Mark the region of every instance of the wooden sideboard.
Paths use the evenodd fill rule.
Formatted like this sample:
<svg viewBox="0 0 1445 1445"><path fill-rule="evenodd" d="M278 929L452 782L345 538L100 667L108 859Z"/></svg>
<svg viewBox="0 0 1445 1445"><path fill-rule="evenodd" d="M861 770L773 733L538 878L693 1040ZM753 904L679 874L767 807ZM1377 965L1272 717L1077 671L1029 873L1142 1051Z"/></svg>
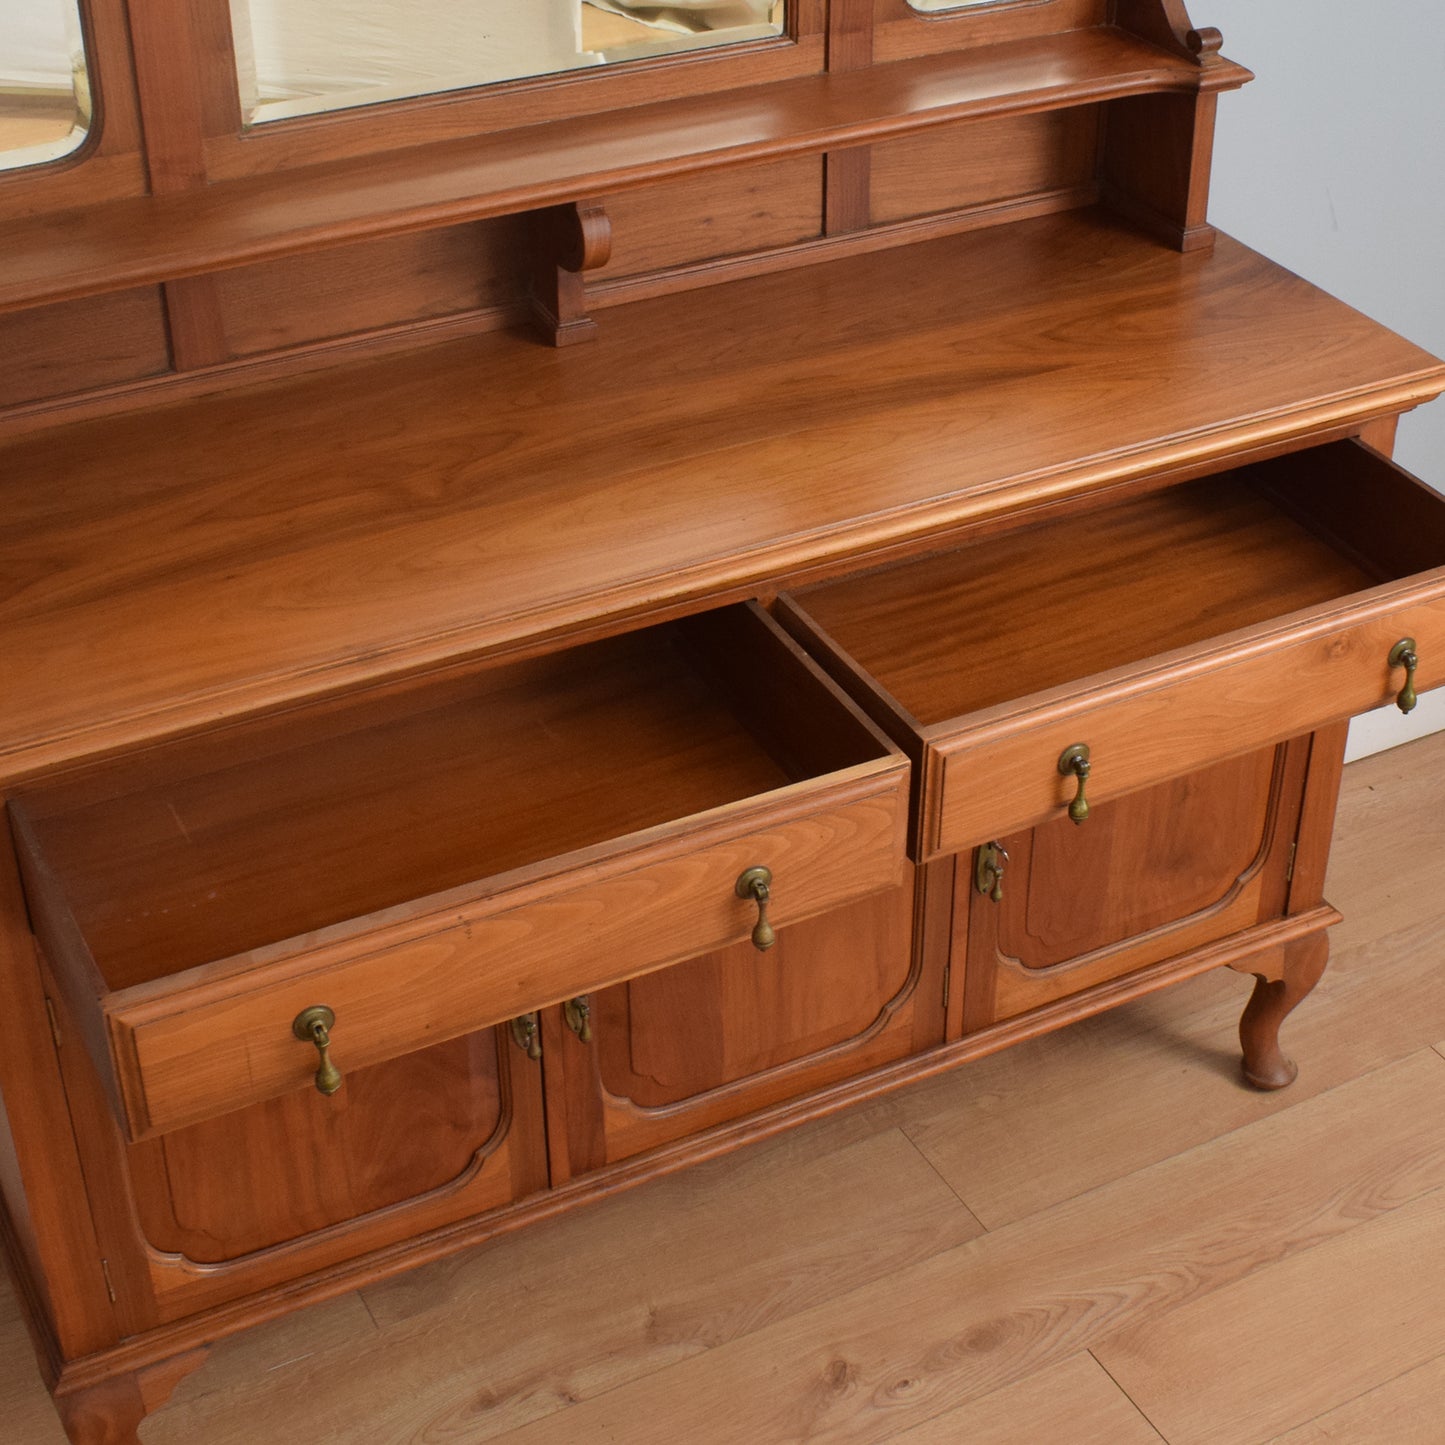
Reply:
<svg viewBox="0 0 1445 1445"><path fill-rule="evenodd" d="M1347 718L1445 681L1445 502L1389 461L1397 416L1445 390L1445 365L1209 227L1205 208L1215 102L1249 78L1173 0L1021 0L924 18L901 0L794 0L783 40L241 130L224 0L89 1L83 10L101 104L89 149L68 163L0 178L0 482L8 522L0 541L0 785L9 824L0 858L0 1222L48 1384L76 1445L122 1445L215 1339L1221 966L1255 977L1240 1023L1245 1077L1265 1089L1291 1082L1279 1026L1321 975L1333 913L1322 893Z"/></svg>

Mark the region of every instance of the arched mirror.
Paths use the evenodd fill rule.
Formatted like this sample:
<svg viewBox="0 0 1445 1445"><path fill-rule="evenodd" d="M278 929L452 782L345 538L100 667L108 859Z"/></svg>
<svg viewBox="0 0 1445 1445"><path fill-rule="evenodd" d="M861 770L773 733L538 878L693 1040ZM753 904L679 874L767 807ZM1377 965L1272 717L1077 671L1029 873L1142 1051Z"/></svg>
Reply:
<svg viewBox="0 0 1445 1445"><path fill-rule="evenodd" d="M962 9L985 4L998 5L1002 0L907 0L912 9L926 13L935 13Z"/></svg>
<svg viewBox="0 0 1445 1445"><path fill-rule="evenodd" d="M255 123L510 80L628 62L678 52L782 36L786 0L467 0L411 0L403 6L392 0L230 0L244 119Z"/></svg>
<svg viewBox="0 0 1445 1445"><path fill-rule="evenodd" d="M91 105L77 0L0 0L0 170L44 164L74 152L83 142L90 127Z"/></svg>

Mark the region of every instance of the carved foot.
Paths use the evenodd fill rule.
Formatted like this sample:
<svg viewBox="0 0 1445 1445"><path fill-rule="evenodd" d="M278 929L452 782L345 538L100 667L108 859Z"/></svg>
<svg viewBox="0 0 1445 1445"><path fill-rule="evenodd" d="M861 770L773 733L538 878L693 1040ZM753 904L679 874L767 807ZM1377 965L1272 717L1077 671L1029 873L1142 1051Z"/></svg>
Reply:
<svg viewBox="0 0 1445 1445"><path fill-rule="evenodd" d="M121 1375L72 1389L62 1384L55 1394L54 1401L70 1445L140 1445L138 1429L147 1414L162 1407L181 1380L205 1361L207 1350L199 1349L158 1362L132 1374Z"/></svg>
<svg viewBox="0 0 1445 1445"><path fill-rule="evenodd" d="M1328 960L1328 942L1323 932L1285 947L1282 964L1268 972L1257 972L1255 989L1241 1019L1239 1032L1243 1055L1243 1076L1250 1085L1261 1090L1276 1090L1288 1086L1297 1078L1298 1067L1281 1052L1278 1033L1284 1020L1318 983Z"/></svg>
<svg viewBox="0 0 1445 1445"><path fill-rule="evenodd" d="M148 1412L138 1381L131 1375L102 1382L77 1392L56 1395L55 1403L70 1445L139 1445L138 1427Z"/></svg>

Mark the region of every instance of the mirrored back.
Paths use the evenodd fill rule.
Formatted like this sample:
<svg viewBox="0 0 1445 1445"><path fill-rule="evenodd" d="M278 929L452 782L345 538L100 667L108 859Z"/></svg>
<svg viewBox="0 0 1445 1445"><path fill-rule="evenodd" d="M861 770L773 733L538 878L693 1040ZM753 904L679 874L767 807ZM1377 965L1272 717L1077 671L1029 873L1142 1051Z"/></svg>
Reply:
<svg viewBox="0 0 1445 1445"><path fill-rule="evenodd" d="M44 164L72 153L83 143L90 127L91 104L77 0L0 0L0 170Z"/></svg>
<svg viewBox="0 0 1445 1445"><path fill-rule="evenodd" d="M467 0L411 0L403 6L392 0L230 0L243 114L249 124L512 80L617 63L783 35L786 0Z"/></svg>
<svg viewBox="0 0 1445 1445"><path fill-rule="evenodd" d="M998 5L1002 0L908 0L909 5L915 10L926 13L934 13L960 9L986 4Z"/></svg>

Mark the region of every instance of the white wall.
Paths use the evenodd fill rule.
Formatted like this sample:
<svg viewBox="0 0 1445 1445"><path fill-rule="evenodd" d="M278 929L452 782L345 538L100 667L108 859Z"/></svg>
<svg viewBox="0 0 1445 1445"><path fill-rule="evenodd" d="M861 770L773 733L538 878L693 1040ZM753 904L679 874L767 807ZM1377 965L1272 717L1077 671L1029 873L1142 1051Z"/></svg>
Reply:
<svg viewBox="0 0 1445 1445"><path fill-rule="evenodd" d="M1224 52L1257 72L1252 85L1221 98L1210 217L1217 225L1440 356L1445 354L1445 5L1436 0L1189 0L1195 25L1217 25L1225 35ZM1396 454L1401 464L1445 492L1445 401L1438 401L1403 418ZM1445 728L1445 689L1426 696L1408 720L1392 708L1358 721L1352 730L1352 757Z"/></svg>

